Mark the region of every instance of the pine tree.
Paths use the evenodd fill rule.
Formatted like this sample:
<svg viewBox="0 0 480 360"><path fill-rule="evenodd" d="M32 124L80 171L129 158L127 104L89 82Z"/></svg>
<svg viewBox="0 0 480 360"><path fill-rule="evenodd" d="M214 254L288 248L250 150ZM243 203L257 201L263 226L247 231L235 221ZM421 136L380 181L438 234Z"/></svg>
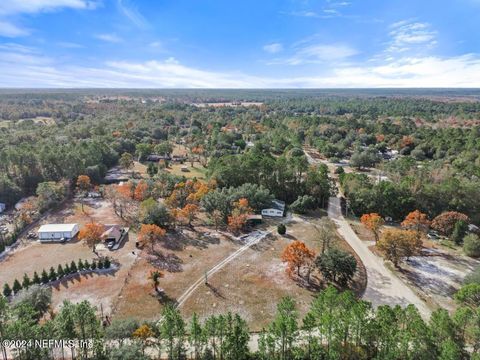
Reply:
<svg viewBox="0 0 480 360"><path fill-rule="evenodd" d="M72 273L76 273L78 270L76 263L72 260L71 264L70 265L70 272Z"/></svg>
<svg viewBox="0 0 480 360"><path fill-rule="evenodd" d="M69 264L65 264L64 268L64 272L65 276L69 275L71 272L71 270Z"/></svg>
<svg viewBox="0 0 480 360"><path fill-rule="evenodd" d="M61 264L59 264L57 268L57 275L58 279L60 279L65 275L64 270Z"/></svg>
<svg viewBox="0 0 480 360"><path fill-rule="evenodd" d="M41 280L37 272L35 270L33 277L33 281L32 279L33 284L40 284L41 282Z"/></svg>
<svg viewBox="0 0 480 360"><path fill-rule="evenodd" d="M84 263L84 269L86 270L90 270L91 268L91 264L87 261L89 260L85 260Z"/></svg>
<svg viewBox="0 0 480 360"><path fill-rule="evenodd" d="M22 283L22 287L25 289L29 289L27 288L31 285L31 281L27 274L25 273L23 277Z"/></svg>
<svg viewBox="0 0 480 360"><path fill-rule="evenodd" d="M96 270L97 266L96 262L94 260L91 265L91 269L94 270Z"/></svg>
<svg viewBox="0 0 480 360"><path fill-rule="evenodd" d="M99 269L103 269L104 267L104 262L103 258L100 258L98 261L98 267Z"/></svg>
<svg viewBox="0 0 480 360"><path fill-rule="evenodd" d="M79 258L78 263L78 269L79 271L83 271L84 269L84 264L81 258L80 260Z"/></svg>
<svg viewBox="0 0 480 360"><path fill-rule="evenodd" d="M111 262L109 258L105 258L104 263L104 268L109 269L111 265Z"/></svg>
<svg viewBox="0 0 480 360"><path fill-rule="evenodd" d="M13 284L13 293L16 294L22 289L22 285L20 283L16 278Z"/></svg>
<svg viewBox="0 0 480 360"><path fill-rule="evenodd" d="M3 294L5 297L9 297L11 295L12 291L10 287L7 283L5 283L3 289Z"/></svg>
<svg viewBox="0 0 480 360"><path fill-rule="evenodd" d="M53 266L50 268L49 275L49 280L51 281L55 281L57 279L57 275L55 270Z"/></svg>
<svg viewBox="0 0 480 360"><path fill-rule="evenodd" d="M41 281L43 284L47 284L49 282L49 278L48 274L45 269L44 269L41 274Z"/></svg>

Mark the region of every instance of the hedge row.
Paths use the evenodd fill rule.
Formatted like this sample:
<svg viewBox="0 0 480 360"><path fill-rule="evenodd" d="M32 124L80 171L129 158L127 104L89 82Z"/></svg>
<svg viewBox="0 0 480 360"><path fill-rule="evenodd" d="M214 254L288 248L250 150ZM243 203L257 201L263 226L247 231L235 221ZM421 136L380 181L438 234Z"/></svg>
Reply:
<svg viewBox="0 0 480 360"><path fill-rule="evenodd" d="M77 263L73 260L70 264L60 265L56 269L52 266L48 273L44 268L40 275L35 271L32 279L25 273L21 283L18 279L14 280L12 287L11 287L6 283L3 288L3 296L8 297L12 294L16 294L23 289L28 289L29 286L33 284L46 284L60 279L69 275L77 273L81 271L93 271L97 269L107 269L111 267L111 261L108 257L104 257L90 263L86 260L79 259Z"/></svg>

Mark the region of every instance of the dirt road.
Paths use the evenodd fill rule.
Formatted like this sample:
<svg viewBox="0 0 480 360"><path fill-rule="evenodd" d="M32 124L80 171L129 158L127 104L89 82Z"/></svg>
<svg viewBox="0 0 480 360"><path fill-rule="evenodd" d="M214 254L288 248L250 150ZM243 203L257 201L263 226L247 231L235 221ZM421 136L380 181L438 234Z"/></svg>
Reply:
<svg viewBox="0 0 480 360"><path fill-rule="evenodd" d="M388 305L393 306L397 304L404 307L410 304L414 304L424 318L428 318L432 312L426 305L409 287L390 271L384 264L383 259L373 254L368 248L371 243L360 240L343 216L341 212L340 201L339 197L331 197L329 201L328 216L337 224L339 233L350 245L358 255L362 261L367 271L367 286L363 298L371 302L375 308L380 305Z"/></svg>

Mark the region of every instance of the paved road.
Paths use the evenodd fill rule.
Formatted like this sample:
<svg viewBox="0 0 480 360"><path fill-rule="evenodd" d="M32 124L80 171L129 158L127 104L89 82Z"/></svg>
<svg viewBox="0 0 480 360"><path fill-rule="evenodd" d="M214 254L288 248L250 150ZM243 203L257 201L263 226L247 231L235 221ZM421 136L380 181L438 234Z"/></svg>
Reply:
<svg viewBox="0 0 480 360"><path fill-rule="evenodd" d="M373 243L360 240L343 216L341 212L340 201L339 197L331 197L329 201L328 216L337 224L339 234L346 240L361 259L366 269L367 275L367 286L363 298L371 302L375 308L380 305L400 305L404 307L410 304L414 304L418 309L424 318L428 318L432 312L426 305L410 288L384 265L383 259L373 254L367 247Z"/></svg>

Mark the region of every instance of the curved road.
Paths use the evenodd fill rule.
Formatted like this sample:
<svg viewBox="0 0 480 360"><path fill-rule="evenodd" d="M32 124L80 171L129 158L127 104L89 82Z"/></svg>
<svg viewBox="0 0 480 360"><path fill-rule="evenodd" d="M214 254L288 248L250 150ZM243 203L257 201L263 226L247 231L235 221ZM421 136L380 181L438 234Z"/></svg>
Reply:
<svg viewBox="0 0 480 360"><path fill-rule="evenodd" d="M381 305L399 305L404 307L410 304L414 304L424 318L428 318L432 311L426 306L425 302L418 297L410 288L384 265L383 259L373 254L368 247L372 242L362 241L356 234L342 215L340 203L340 198L336 197L329 198L328 215L337 225L339 234L344 238L358 255L362 261L366 269L367 275L367 286L363 296L364 299L370 301L374 307Z"/></svg>

